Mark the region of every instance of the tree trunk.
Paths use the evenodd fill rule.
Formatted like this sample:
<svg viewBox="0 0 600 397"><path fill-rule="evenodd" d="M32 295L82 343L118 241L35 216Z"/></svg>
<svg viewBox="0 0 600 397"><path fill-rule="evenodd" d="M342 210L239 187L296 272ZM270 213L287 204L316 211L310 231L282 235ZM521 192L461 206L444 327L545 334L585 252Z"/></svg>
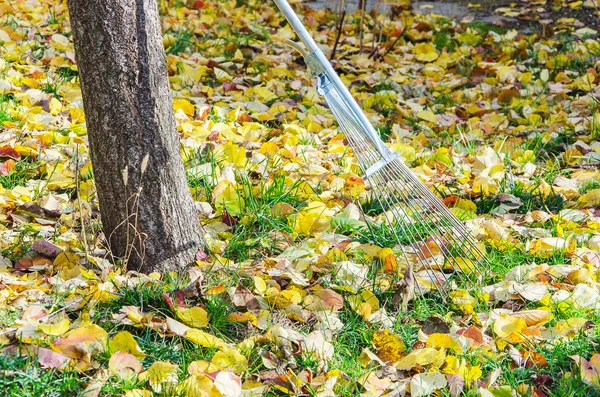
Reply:
<svg viewBox="0 0 600 397"><path fill-rule="evenodd" d="M203 241L202 231L191 195L188 189L180 153L161 32L161 28L156 0L68 0L71 23L82 92L90 149L104 232L113 256L126 262L129 268L145 271L172 270L190 264Z"/></svg>

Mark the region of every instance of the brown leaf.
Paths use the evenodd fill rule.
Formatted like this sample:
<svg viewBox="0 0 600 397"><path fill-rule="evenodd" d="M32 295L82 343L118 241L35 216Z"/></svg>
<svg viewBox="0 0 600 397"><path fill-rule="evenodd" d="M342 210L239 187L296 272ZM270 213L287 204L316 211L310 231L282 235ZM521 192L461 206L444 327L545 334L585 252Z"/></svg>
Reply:
<svg viewBox="0 0 600 397"><path fill-rule="evenodd" d="M31 250L41 255L51 258L56 258L63 250L51 243L43 239L39 239L31 246Z"/></svg>
<svg viewBox="0 0 600 397"><path fill-rule="evenodd" d="M238 88L237 84L232 82L224 82L223 84L223 88L224 92L237 91L241 90Z"/></svg>
<svg viewBox="0 0 600 397"><path fill-rule="evenodd" d="M23 272L29 271L29 270L33 265L31 258L24 257L19 259L18 260L15 265L14 269L18 271Z"/></svg>
<svg viewBox="0 0 600 397"><path fill-rule="evenodd" d="M59 369L65 367L69 361L69 357L63 355L52 350L47 348L39 347L37 350L37 355L38 361L41 366L45 368L54 368Z"/></svg>
<svg viewBox="0 0 600 397"><path fill-rule="evenodd" d="M15 164L14 160L10 159L3 163L0 163L1 164L0 169L0 175L6 176L7 175L15 168Z"/></svg>
<svg viewBox="0 0 600 397"><path fill-rule="evenodd" d="M469 327L470 328L459 330L457 333L473 340L474 342L473 348L483 345L484 341L483 334L481 330L473 326Z"/></svg>
<svg viewBox="0 0 600 397"><path fill-rule="evenodd" d="M16 160L20 160L21 158L20 154L12 147L7 145L3 145L5 146L0 147L0 158L10 158Z"/></svg>
<svg viewBox="0 0 600 397"><path fill-rule="evenodd" d="M408 266L404 274L404 285L402 297L402 311L405 312L408 310L408 305L411 300L415 298L415 276L411 266Z"/></svg>
<svg viewBox="0 0 600 397"><path fill-rule="evenodd" d="M236 121L242 124L248 122L252 122L252 117L249 115L245 113L243 114L241 114Z"/></svg>
<svg viewBox="0 0 600 397"><path fill-rule="evenodd" d="M314 292L314 294L322 300L325 308L333 311L337 311L343 308L344 303L343 298L341 295L330 289L322 289Z"/></svg>
<svg viewBox="0 0 600 397"><path fill-rule="evenodd" d="M251 311L256 311L260 310L260 305L258 301L251 291L242 285L238 285L232 297L232 302L235 306L240 307L245 307Z"/></svg>
<svg viewBox="0 0 600 397"><path fill-rule="evenodd" d="M282 363L282 362L275 354L269 351L267 351L261 356L261 360L262 360L264 366L269 369L275 369L280 367Z"/></svg>
<svg viewBox="0 0 600 397"><path fill-rule="evenodd" d="M510 103L510 101L514 98L519 98L520 95L518 90L516 88L512 87L504 90L498 95L498 101L501 103L506 103L504 104Z"/></svg>
<svg viewBox="0 0 600 397"><path fill-rule="evenodd" d="M141 372L143 369L143 367L139 360L132 354L122 351L116 351L111 357L108 364L110 372L116 375L122 379L131 379Z"/></svg>
<svg viewBox="0 0 600 397"><path fill-rule="evenodd" d="M294 207L287 203L281 202L277 202L272 208L272 215L278 218L283 218L287 215L294 211L295 209Z"/></svg>
<svg viewBox="0 0 600 397"><path fill-rule="evenodd" d="M444 320L438 316L431 316L424 320L421 331L428 335L435 333L449 334L450 330L448 326Z"/></svg>
<svg viewBox="0 0 600 397"><path fill-rule="evenodd" d="M454 397L462 395L463 390L464 386L464 378L459 375L455 374L451 375L449 373L446 377L450 391L450 396Z"/></svg>
<svg viewBox="0 0 600 397"><path fill-rule="evenodd" d="M209 257L209 255L203 250L201 249L197 251L195 258L198 261L206 261Z"/></svg>

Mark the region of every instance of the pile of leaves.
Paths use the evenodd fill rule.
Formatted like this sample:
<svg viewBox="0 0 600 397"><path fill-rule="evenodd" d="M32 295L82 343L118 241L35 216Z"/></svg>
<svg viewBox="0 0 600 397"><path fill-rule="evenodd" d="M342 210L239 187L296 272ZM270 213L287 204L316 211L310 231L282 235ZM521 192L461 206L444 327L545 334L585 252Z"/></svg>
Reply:
<svg viewBox="0 0 600 397"><path fill-rule="evenodd" d="M484 245L492 268L490 276L476 290L453 289L444 303L435 291L413 298L399 249L346 141L314 87L301 57L283 42L295 36L275 8L258 1L165 1L160 4L174 106L189 185L200 210L208 245L191 268L175 273L146 275L128 271L109 256L103 244L66 5L52 0L0 0L0 385L7 395L246 396L273 395L350 396L424 396L429 395L534 396L594 395L600 388L599 276L600 260L600 141L599 42L594 30L563 23L548 37L403 11L391 15L354 13L340 21L332 12L297 6L317 42L330 54L338 36L335 66L389 147L401 154L408 166L460 216Z"/></svg>

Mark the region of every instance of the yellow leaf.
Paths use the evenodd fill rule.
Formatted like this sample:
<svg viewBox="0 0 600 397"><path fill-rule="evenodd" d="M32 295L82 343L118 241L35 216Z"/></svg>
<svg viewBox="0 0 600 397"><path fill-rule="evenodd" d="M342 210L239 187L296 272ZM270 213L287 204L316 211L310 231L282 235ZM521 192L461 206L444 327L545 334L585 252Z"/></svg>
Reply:
<svg viewBox="0 0 600 397"><path fill-rule="evenodd" d="M12 41L8 33L7 34L4 30L0 29L0 43L9 43Z"/></svg>
<svg viewBox="0 0 600 397"><path fill-rule="evenodd" d="M70 117L71 115L72 123L77 124L83 123L85 120L85 115L83 110L78 108L71 108L70 107L69 112Z"/></svg>
<svg viewBox="0 0 600 397"><path fill-rule="evenodd" d="M444 350L439 350L432 348L425 348L421 349L414 350L402 359L396 364L396 368L402 370L406 370L414 368L417 364L423 366L433 364L439 368L443 363L446 355Z"/></svg>
<svg viewBox="0 0 600 397"><path fill-rule="evenodd" d="M474 311L474 306L477 302L476 298L472 297L466 290L454 290L456 291L451 291L449 295L451 300L453 304L457 306L459 310L466 314L472 314Z"/></svg>
<svg viewBox="0 0 600 397"><path fill-rule="evenodd" d="M195 109L194 105L187 100L182 98L177 98L173 100L173 106L176 113L179 109L180 110L185 114L190 117L194 115Z"/></svg>
<svg viewBox="0 0 600 397"><path fill-rule="evenodd" d="M421 374L417 374L412 377L410 383L410 391L411 397L417 397L428 396L434 393L438 389L443 388L447 386L447 381L446 377L442 374L438 372L426 372Z"/></svg>
<svg viewBox="0 0 600 397"><path fill-rule="evenodd" d="M52 349L68 357L78 359L83 358L84 360L89 359L92 350L96 350L103 351L106 347L108 336L107 332L102 328L94 324L88 324L70 331L64 337L57 340L52 343Z"/></svg>
<svg viewBox="0 0 600 397"><path fill-rule="evenodd" d="M253 87L253 91L264 101L266 102L277 98L277 96L271 91L263 87L258 86L260 87Z"/></svg>
<svg viewBox="0 0 600 397"><path fill-rule="evenodd" d="M527 250L529 253L538 255L544 257L549 257L558 252L563 252L569 254L575 253L576 247L576 239L572 238L565 239L557 237L549 237L534 240L529 242L527 246Z"/></svg>
<svg viewBox="0 0 600 397"><path fill-rule="evenodd" d="M233 164L240 168L243 168L246 162L246 150L242 147L235 144L224 144L219 147L216 151L216 157L225 162Z"/></svg>
<svg viewBox="0 0 600 397"><path fill-rule="evenodd" d="M134 356L139 359L144 359L146 356L139 346L137 342L133 337L128 331L122 331L115 335L109 342L109 347L112 353L116 352L121 351L132 354Z"/></svg>
<svg viewBox="0 0 600 397"><path fill-rule="evenodd" d="M502 66L497 72L497 77L499 81L504 82L510 82L514 81L517 75L517 71L514 67L510 66Z"/></svg>
<svg viewBox="0 0 600 397"><path fill-rule="evenodd" d="M194 307L190 308L178 308L175 310L178 317L182 322L192 327L197 328L203 328L209 325L208 314L204 308L198 307Z"/></svg>
<svg viewBox="0 0 600 397"><path fill-rule="evenodd" d="M68 318L63 319L63 320L53 324L40 324L37 329L47 335L58 336L63 334L69 330L69 326L70 322Z"/></svg>
<svg viewBox="0 0 600 397"><path fill-rule="evenodd" d="M596 207L600 206L600 188L596 189L594 189L590 190L584 194L584 195L579 198L579 202L582 207L588 207L586 208Z"/></svg>
<svg viewBox="0 0 600 397"><path fill-rule="evenodd" d="M250 312L234 312L227 316L227 320L233 322L238 322L242 323L249 322L255 326L257 326L257 316L254 314Z"/></svg>
<svg viewBox="0 0 600 397"><path fill-rule="evenodd" d="M551 312L547 310L532 309L510 314L510 316L515 317L523 318L527 326L534 326L541 325L547 322L551 319Z"/></svg>
<svg viewBox="0 0 600 397"><path fill-rule="evenodd" d="M228 213L234 216L242 214L245 207L245 203L243 199L239 194L238 190L229 180L223 180L214 187L212 194L216 210L227 210Z"/></svg>
<svg viewBox="0 0 600 397"><path fill-rule="evenodd" d="M413 53L416 55L416 59L422 62L431 62L436 60L440 56L434 46L428 43L421 43L416 45L413 49Z"/></svg>
<svg viewBox="0 0 600 397"><path fill-rule="evenodd" d="M203 331L193 328L186 331L184 337L192 342L204 347L209 347L207 348L226 346L225 342L221 339L215 336Z"/></svg>
<svg viewBox="0 0 600 397"><path fill-rule="evenodd" d="M21 156L30 157L35 157L39 155L39 152L31 147L15 144L14 146L14 150L20 154Z"/></svg>
<svg viewBox="0 0 600 397"><path fill-rule="evenodd" d="M499 317L494 323L493 329L496 335L501 338L505 338L514 333L520 334L527 327L526 322L523 318L517 317L512 316L504 314Z"/></svg>
<svg viewBox="0 0 600 397"><path fill-rule="evenodd" d="M245 356L240 353L237 349L225 346L212 357L211 364L212 370L221 370L232 369L234 372L239 374L244 372L248 367L248 362Z"/></svg>
<svg viewBox="0 0 600 397"><path fill-rule="evenodd" d="M253 278L254 280L256 292L262 295L267 291L267 286L265 280L260 277L258 277L254 276Z"/></svg>
<svg viewBox="0 0 600 397"><path fill-rule="evenodd" d="M462 348L456 339L451 336L451 335L439 333L433 333L428 337L427 342L427 347L439 349L440 348L448 349L453 350L458 353L462 353Z"/></svg>
<svg viewBox="0 0 600 397"><path fill-rule="evenodd" d="M357 360L361 365L364 368L368 367L372 362L374 362L381 366L384 366L385 364L381 359L367 348L364 348Z"/></svg>
<svg viewBox="0 0 600 397"><path fill-rule="evenodd" d="M226 286L222 283L219 284L219 285L207 288L206 292L204 292L208 295L219 295L226 291Z"/></svg>
<svg viewBox="0 0 600 397"><path fill-rule="evenodd" d="M299 291L291 289L286 289L288 290L281 291L281 295L288 301L293 304L297 304L301 303L302 299L302 296Z"/></svg>
<svg viewBox="0 0 600 397"><path fill-rule="evenodd" d="M156 361L145 371L139 374L139 381L148 381L154 392L159 393L169 390L178 382L177 370L178 366L168 362L160 361Z"/></svg>
<svg viewBox="0 0 600 397"><path fill-rule="evenodd" d="M188 365L188 370L187 370L189 374L196 374L200 375L209 372L209 368L211 364L209 361L203 360L197 360L195 361L194 361Z"/></svg>
<svg viewBox="0 0 600 397"><path fill-rule="evenodd" d="M356 312L362 316L365 320L366 321L371 317L372 311L372 307L366 302L362 302L356 307Z"/></svg>
<svg viewBox="0 0 600 397"><path fill-rule="evenodd" d="M61 50L69 50L70 45L69 40L66 36L57 33L52 35L51 40L52 44L54 45L56 49Z"/></svg>
<svg viewBox="0 0 600 397"><path fill-rule="evenodd" d="M498 193L499 187L495 180L489 177L480 176L474 181L472 189L474 193L483 195L484 196L492 196Z"/></svg>
<svg viewBox="0 0 600 397"><path fill-rule="evenodd" d="M393 363L397 362L402 358L402 354L406 351L406 346L400 337L394 334L389 329L382 329L384 330L379 330L374 333L372 341L373 345L378 351L378 355L382 360L393 364Z"/></svg>
<svg viewBox="0 0 600 397"><path fill-rule="evenodd" d="M222 395L213 383L211 379L206 376L202 374L191 374L180 386L181 390L184 397L194 397L198 396L207 397L221 397Z"/></svg>
<svg viewBox="0 0 600 397"><path fill-rule="evenodd" d="M437 121L436 115L431 111L429 110L422 110L417 113L417 117L423 120L428 121L432 123L436 123Z"/></svg>
<svg viewBox="0 0 600 397"><path fill-rule="evenodd" d="M212 69L214 70L215 75L219 81L231 81L232 79L230 75L225 71L219 68L214 67L216 68Z"/></svg>
<svg viewBox="0 0 600 397"><path fill-rule="evenodd" d="M294 222L294 231L301 235L310 235L311 233L323 231L330 227L329 226L331 216L331 212L323 202L311 202L305 207L303 207L295 217L290 217L291 221Z"/></svg>
<svg viewBox="0 0 600 397"><path fill-rule="evenodd" d="M56 115L62 111L63 107L61 102L57 99L53 97L52 97L50 101L50 106L49 104L50 112L52 115Z"/></svg>

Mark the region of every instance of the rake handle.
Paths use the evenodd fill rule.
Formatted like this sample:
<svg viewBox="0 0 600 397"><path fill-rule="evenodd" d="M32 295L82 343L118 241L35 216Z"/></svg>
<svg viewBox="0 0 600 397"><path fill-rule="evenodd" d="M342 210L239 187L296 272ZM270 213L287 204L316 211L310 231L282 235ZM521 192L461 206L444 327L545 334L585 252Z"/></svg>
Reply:
<svg viewBox="0 0 600 397"><path fill-rule="evenodd" d="M390 161L395 157L391 151L387 148L377 132L368 120L363 111L333 68L330 62L309 33L306 28L290 5L287 0L273 0L294 30L302 43L308 48L308 52L314 55L329 80L334 86L356 116L361 125L380 154L385 160Z"/></svg>

